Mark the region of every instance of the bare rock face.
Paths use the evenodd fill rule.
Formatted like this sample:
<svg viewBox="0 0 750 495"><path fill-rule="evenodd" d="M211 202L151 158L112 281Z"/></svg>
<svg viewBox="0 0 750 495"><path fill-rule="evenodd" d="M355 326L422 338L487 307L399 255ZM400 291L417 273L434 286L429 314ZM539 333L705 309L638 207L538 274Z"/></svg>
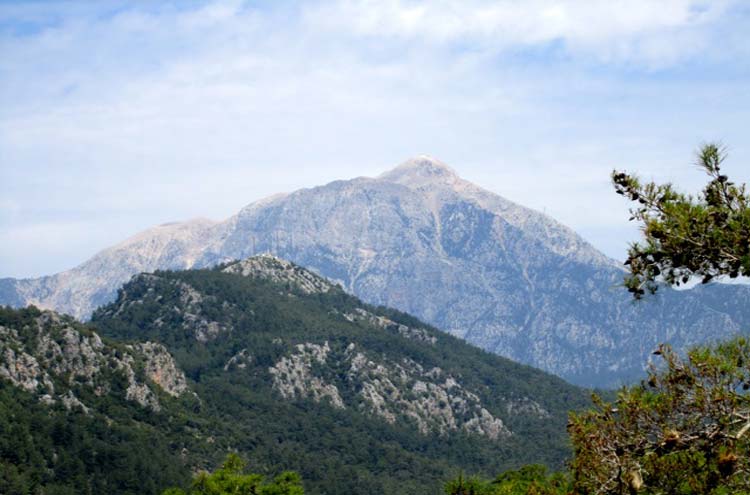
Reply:
<svg viewBox="0 0 750 495"><path fill-rule="evenodd" d="M484 408L478 396L464 388L457 380L450 376L446 376L440 368L425 369L419 364L410 360L405 360L401 363L379 363L350 347L349 351L351 362L349 378L362 384L362 395L369 410L390 422L395 422L398 414L403 414L415 421L420 432L426 434L433 429L442 434L459 429L495 440L511 434L500 419L495 417Z"/></svg>
<svg viewBox="0 0 750 495"><path fill-rule="evenodd" d="M343 315L348 321L365 321L376 327L386 330L394 330L400 335L409 339L433 345L436 343L436 338L423 328L415 328L395 322L385 317L373 314L361 308L355 308L354 313L348 313Z"/></svg>
<svg viewBox="0 0 750 495"><path fill-rule="evenodd" d="M328 280L285 260L266 253L243 260L229 265L223 271L250 277L265 279L273 282L291 285L308 294L319 293L326 293L335 286Z"/></svg>
<svg viewBox="0 0 750 495"><path fill-rule="evenodd" d="M79 387L87 387L99 396L111 393L111 373L120 373L126 380L125 398L157 412L162 408L152 386L157 386L170 395L177 396L188 390L186 378L171 356L162 345L148 342L125 347L124 351L107 346L95 332L83 330L68 317L63 317L51 311L44 311L29 325L19 328L0 327L0 377L29 392L37 394L40 400L49 403L60 402L68 408L79 408L88 412L88 408L73 392ZM139 379L137 371L139 361L143 363L145 374L151 383Z"/></svg>
<svg viewBox="0 0 750 495"><path fill-rule="evenodd" d="M345 407L337 386L325 382L313 373L313 363L325 365L327 360L330 349L327 342L322 345L310 343L297 345L297 352L288 357L283 358L268 370L274 378L274 387L284 398L309 397L319 402L324 399L328 399L334 407L341 408Z"/></svg>
<svg viewBox="0 0 750 495"><path fill-rule="evenodd" d="M145 342L132 345L128 347L141 355L144 359L144 371L147 377L164 391L173 397L177 397L188 391L188 385L184 374L177 366L173 358L162 344L150 342Z"/></svg>
<svg viewBox="0 0 750 495"><path fill-rule="evenodd" d="M46 391L54 391L54 385L47 374L42 369L36 358L22 351L14 349L13 346L4 346L1 358L2 362L0 366L0 377L10 380L13 384L29 392L36 392L41 388ZM5 339L14 335L8 334L13 331L4 327L0 327L0 334Z"/></svg>
<svg viewBox="0 0 750 495"><path fill-rule="evenodd" d="M241 350L236 354L229 359L224 366L224 371L228 371L234 368L241 369L245 369L249 364L253 362L253 357L250 353L247 348Z"/></svg>
<svg viewBox="0 0 750 495"><path fill-rule="evenodd" d="M342 352L332 352L329 343L320 344L310 343L298 344L293 353L280 359L269 371L273 377L275 390L285 399L310 398L316 401L328 401L336 408L354 407L392 423L404 418L413 422L422 434L436 433L441 434L459 430L496 440L512 435L500 418L494 416L484 407L479 396L463 387L460 382L437 367L426 370L417 362L406 359L401 362L393 362L384 357L371 357L360 351L353 342ZM333 383L338 379L330 375L325 376L325 368L346 369L344 382ZM357 399L347 404L342 398L342 389L355 390ZM543 417L543 411L528 410L524 413Z"/></svg>
<svg viewBox="0 0 750 495"><path fill-rule="evenodd" d="M197 221L156 227L101 253L80 266L66 272L33 280L0 279L0 301L17 306L32 303L86 318L98 304L113 300L118 287L139 271L210 266L265 253L289 260L333 281L294 273L275 257L262 257L226 267L230 270L281 280L311 291L325 291L335 283L369 303L397 308L492 352L547 370L580 385L612 386L640 375L651 351L662 341L679 348L738 333L750 327L750 287L717 285L685 291L665 290L657 297L636 306L620 285L624 274L619 264L601 254L573 231L542 214L509 201L464 180L442 162L419 156L376 178L358 178L268 198L249 205L224 222ZM224 330L195 314L196 337L210 339Z"/></svg>
<svg viewBox="0 0 750 495"><path fill-rule="evenodd" d="M550 417L550 413L546 410L537 402L527 397L524 397L519 399L509 400L506 406L507 413L510 415L517 415L521 414L528 415L533 415L542 418L546 418Z"/></svg>

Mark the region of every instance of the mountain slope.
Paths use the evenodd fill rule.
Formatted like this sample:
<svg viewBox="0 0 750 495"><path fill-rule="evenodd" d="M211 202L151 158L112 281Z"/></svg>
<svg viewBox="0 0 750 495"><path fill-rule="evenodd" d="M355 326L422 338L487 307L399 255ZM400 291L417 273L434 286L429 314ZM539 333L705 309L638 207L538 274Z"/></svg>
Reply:
<svg viewBox="0 0 750 495"><path fill-rule="evenodd" d="M589 394L555 377L480 350L394 310L368 306L330 282L288 262L269 256L261 256L211 269L140 274L122 288L115 302L96 311L91 322L103 335L125 341L153 340L166 346L190 380L202 403L201 414L214 424L207 432L217 449L238 449L253 465L272 470L293 469L301 472L310 493L438 493L443 481L460 470L491 473L527 462L541 462L558 468L569 454L565 427L568 410L587 406Z"/></svg>
<svg viewBox="0 0 750 495"><path fill-rule="evenodd" d="M81 265L70 270L53 275L34 279L0 279L0 303L20 307L30 304L67 313L79 318L88 317L93 309L112 300L117 289L134 274L162 269L183 269L192 267L206 245L211 241L215 223L201 218L187 222L160 225L135 235L118 244L99 253Z"/></svg>
<svg viewBox="0 0 750 495"><path fill-rule="evenodd" d="M127 346L104 341L96 333L67 317L34 309L12 310L0 307L0 493L13 494L38 493L72 494L77 493L106 493L129 494L157 493L166 486L184 483L190 472L173 450L172 444L179 435L180 421L168 421L182 402L194 405L196 401L188 388L185 378L163 346L148 342Z"/></svg>
<svg viewBox="0 0 750 495"><path fill-rule="evenodd" d="M462 470L487 474L534 461L558 468L570 454L565 428L568 410L589 406L588 393L541 371L492 355L394 310L366 305L329 281L284 260L264 255L212 269L139 274L121 289L115 302L97 310L89 326L49 311L0 309L0 490L4 493L158 493L168 485L186 485L191 471L215 467L228 451L238 451L256 472L271 475L287 468L300 471L309 494L438 494L444 481Z"/></svg>
<svg viewBox="0 0 750 495"><path fill-rule="evenodd" d="M359 178L269 198L243 208L239 213L222 223L188 223L146 232L68 272L35 280L0 280L0 298L10 304L36 303L86 317L98 303L113 300L116 288L138 271L162 268L202 267L267 251L310 268L335 281L367 302L398 308L495 353L545 369L581 385L610 386L639 376L652 349L661 341L681 347L732 334L748 327L750 290L747 286L709 286L685 292L666 291L636 307L621 287L622 269L570 230L546 216L513 203L459 178L450 168L435 160L420 156L376 178Z"/></svg>

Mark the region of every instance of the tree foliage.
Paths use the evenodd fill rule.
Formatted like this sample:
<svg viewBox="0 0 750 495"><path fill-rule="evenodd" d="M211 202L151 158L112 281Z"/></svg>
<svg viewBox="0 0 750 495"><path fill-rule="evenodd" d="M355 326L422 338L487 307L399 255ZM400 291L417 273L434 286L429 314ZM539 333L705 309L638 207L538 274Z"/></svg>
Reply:
<svg viewBox="0 0 750 495"><path fill-rule="evenodd" d="M631 210L631 219L640 222L644 237L643 242L631 244L626 263L631 271L625 284L637 299L647 292L655 293L659 281L678 286L689 281L694 276L699 276L704 284L718 276L725 275L733 278L750 275L750 200L744 184L736 185L722 173L721 166L727 155L723 148L715 144L707 144L698 151L697 163L709 175L710 180L698 197L677 192L671 184L641 183L637 176L618 171L612 172L612 179L617 193L636 203Z"/></svg>
<svg viewBox="0 0 750 495"><path fill-rule="evenodd" d="M574 492L581 494L750 494L750 343L742 336L725 343L695 348L683 357L664 344L654 354L663 359L659 366L651 364L647 380L636 386L622 388L613 404L595 397L595 409L584 413L571 413L568 429L574 448L574 458L570 464ZM612 178L617 192L639 205L631 210L633 220L641 222L645 241L631 245L626 263L631 268L625 284L636 299L656 291L659 281L675 286L687 282L694 276L700 276L705 284L721 274L733 277L750 274L750 201L744 185L737 186L720 172L725 153L719 146L710 143L700 150L697 161L712 179L697 198L676 192L670 184L641 184L637 177L614 171Z"/></svg>
<svg viewBox="0 0 750 495"><path fill-rule="evenodd" d="M681 494L729 494L750 493L750 393L750 341L741 337L716 346L695 348L684 359L666 345L654 352L663 358L663 370L652 366L647 380L636 386L623 389L613 404L599 400L594 410L578 414L572 413L569 429L575 452L571 466L576 494L668 493Z"/></svg>
<svg viewBox="0 0 750 495"><path fill-rule="evenodd" d="M541 465L526 465L517 470L510 470L501 474L491 481L485 481L475 477L465 478L461 475L445 484L445 495L564 495L569 492L570 482L567 476L562 473L556 473L549 475L545 467Z"/></svg>
<svg viewBox="0 0 750 495"><path fill-rule="evenodd" d="M213 473L201 472L194 477L190 488L187 493L180 488L171 488L163 492L163 495L303 495L304 493L300 476L296 473L287 471L275 477L272 481L266 482L261 474L245 473L245 462L236 454L232 453L228 455L222 466Z"/></svg>
<svg viewBox="0 0 750 495"><path fill-rule="evenodd" d="M182 482L190 473L170 452L168 434L162 426L123 417L122 408L117 404L110 402L108 410L114 413L111 417L74 410L69 411L60 404L50 406L42 403L33 395L0 379L0 493L7 495L51 494L62 495L84 494L91 495L103 493L128 495L158 493L165 487ZM102 402L111 401L110 397L103 397Z"/></svg>

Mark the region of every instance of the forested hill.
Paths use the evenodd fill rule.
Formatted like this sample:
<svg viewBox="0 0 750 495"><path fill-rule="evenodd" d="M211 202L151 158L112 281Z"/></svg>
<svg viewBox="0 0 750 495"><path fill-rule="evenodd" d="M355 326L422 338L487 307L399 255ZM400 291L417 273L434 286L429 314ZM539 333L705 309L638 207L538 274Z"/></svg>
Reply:
<svg viewBox="0 0 750 495"><path fill-rule="evenodd" d="M444 482L461 471L488 475L527 463L542 463L556 469L570 455L565 430L567 411L588 405L588 393L548 374L485 352L396 311L368 306L325 279L295 265L270 256L260 256L212 269L138 275L121 289L116 302L98 310L89 326L47 310L2 308L0 318L0 493L159 493L164 487L185 485L194 470L215 468L229 450L239 452L255 471L270 475L289 469L300 471L308 494L438 494Z"/></svg>
<svg viewBox="0 0 750 495"><path fill-rule="evenodd" d="M183 432L194 444L174 443L175 461L202 466L219 461L228 450L239 451L256 471L272 473L288 468L302 473L308 493L347 494L391 493L440 494L442 482L461 471L491 475L507 468L537 461L558 468L570 454L565 429L568 410L587 406L588 393L548 374L484 352L400 312L369 306L322 278L295 265L268 255L210 269L138 275L121 289L115 302L96 311L91 323L102 335L121 341L153 341L163 343L176 360L201 403L181 413L189 419ZM204 443L195 451L196 437Z"/></svg>

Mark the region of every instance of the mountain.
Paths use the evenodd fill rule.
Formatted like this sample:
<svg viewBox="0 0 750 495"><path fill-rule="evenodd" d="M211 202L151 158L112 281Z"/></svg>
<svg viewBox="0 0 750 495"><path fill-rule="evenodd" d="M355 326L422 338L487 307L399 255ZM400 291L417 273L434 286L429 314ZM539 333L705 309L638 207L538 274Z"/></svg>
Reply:
<svg viewBox="0 0 750 495"><path fill-rule="evenodd" d="M441 162L419 156L376 178L358 178L276 196L253 203L225 221L216 223L201 220L156 227L102 252L77 268L53 276L27 280L0 279L0 301L16 305L31 303L87 317L97 305L113 300L117 288L136 272L209 266L263 252L273 253L319 272L369 303L398 308L487 350L550 371L570 381L587 386L611 386L639 377L652 350L661 342L669 342L679 348L740 332L750 324L750 286L711 285L687 291L667 290L637 305L620 286L624 274L619 264L603 255L570 229L540 213L511 202L466 181Z"/></svg>
<svg viewBox="0 0 750 495"><path fill-rule="evenodd" d="M9 421L10 429L0 429L0 466L20 472L20 483L42 477L67 493L156 493L170 484L185 485L192 470L212 468L230 451L238 451L255 471L270 475L289 468L300 472L310 494L439 494L442 483L462 471L491 474L534 461L559 469L570 453L565 427L568 411L589 406L588 393L553 376L481 350L398 311L365 304L335 284L296 265L271 256L259 256L209 269L139 274L121 288L115 301L97 310L88 326L48 311L0 309L0 426ZM112 445L134 450L118 459L93 440L87 430L126 439ZM42 457L29 465L15 451L19 423L26 427L24 452ZM37 432L17 409L18 400L48 426ZM71 423L82 437L48 433ZM143 468L143 491L132 489L138 470ZM146 432L154 436L153 450L141 443ZM153 455L161 456L151 469L141 467ZM100 465L96 459L105 453L111 457Z"/></svg>
<svg viewBox="0 0 750 495"><path fill-rule="evenodd" d="M60 494L87 493L107 493L130 494L156 493L165 486L182 484L191 471L174 456L172 445L179 433L165 426L163 419L174 415L178 402L196 405L197 400L188 387L185 377L163 345L149 341L129 345L111 342L69 317L33 308L16 310L0 307L0 493L11 494L41 493Z"/></svg>

